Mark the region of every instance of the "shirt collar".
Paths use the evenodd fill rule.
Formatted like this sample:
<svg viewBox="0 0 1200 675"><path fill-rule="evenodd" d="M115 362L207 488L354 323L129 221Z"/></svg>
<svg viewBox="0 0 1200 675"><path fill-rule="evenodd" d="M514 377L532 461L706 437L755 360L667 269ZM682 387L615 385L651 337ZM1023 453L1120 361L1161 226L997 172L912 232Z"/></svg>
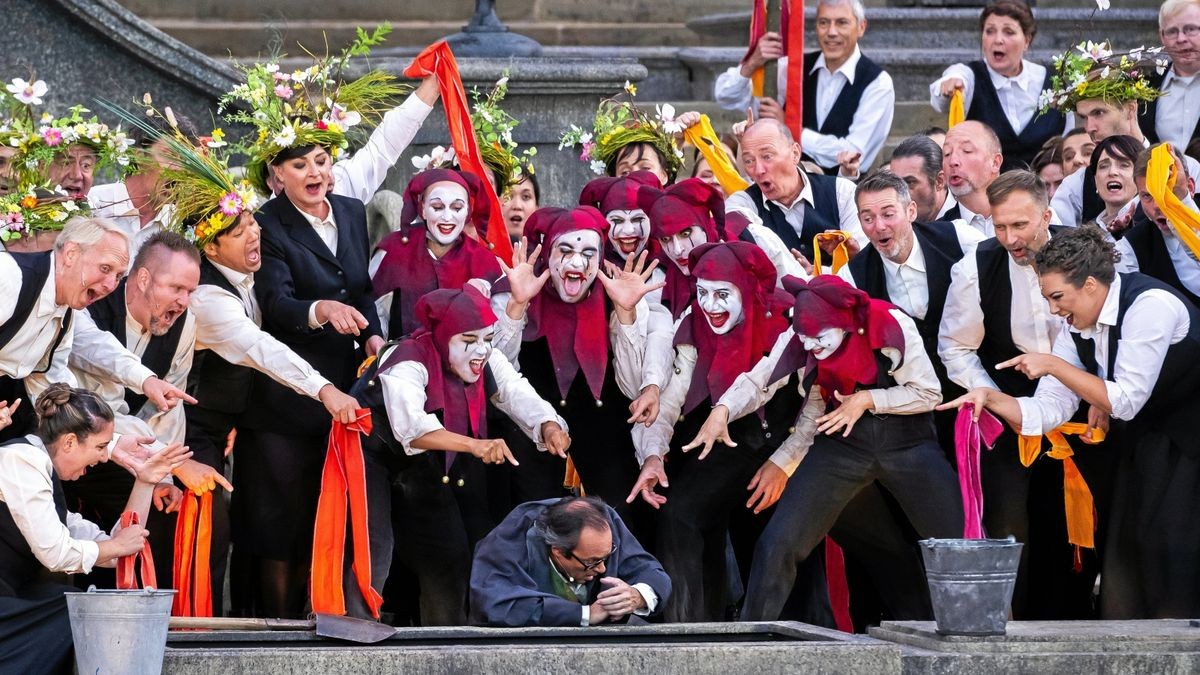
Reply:
<svg viewBox="0 0 1200 675"><path fill-rule="evenodd" d="M242 273L215 262L210 259L209 262L235 287L249 290L253 285L253 274Z"/></svg>
<svg viewBox="0 0 1200 675"><path fill-rule="evenodd" d="M138 322L127 308L126 313L126 319L125 323L126 327L126 338L134 336L141 336L148 331Z"/></svg>
<svg viewBox="0 0 1200 675"><path fill-rule="evenodd" d="M908 267L923 274L926 272L925 259L919 241L914 232L912 243L912 249L908 258L904 263L896 263L881 255L882 260L886 270L891 274L896 274L901 267Z"/></svg>
<svg viewBox="0 0 1200 675"><path fill-rule="evenodd" d="M577 591L586 584L572 581L563 575L554 562L552 558L548 556L547 558L551 569L556 576L565 584L574 591Z"/></svg>
<svg viewBox="0 0 1200 675"><path fill-rule="evenodd" d="M1022 67L1021 71L1017 76L1010 78L999 73L990 66L985 64L994 88L998 91L1014 84L1025 92L1030 92L1039 91L1042 82L1036 80L1033 76L1033 64L1026 60L1022 60Z"/></svg>
<svg viewBox="0 0 1200 675"><path fill-rule="evenodd" d="M785 212L792 210L800 203L805 202L815 208L815 203L811 181L798 167L797 171L801 178L803 185L799 194L789 207L776 200L769 200L764 197L764 201L768 201L776 205Z"/></svg>
<svg viewBox="0 0 1200 675"><path fill-rule="evenodd" d="M324 219L318 218L298 208L297 209L310 225L315 228L325 226L332 226L336 227L336 222L333 216L333 210L329 202L327 198L323 201L327 207L328 214Z"/></svg>
<svg viewBox="0 0 1200 675"><path fill-rule="evenodd" d="M1096 325L1087 329L1078 329L1073 326L1069 326L1069 330L1077 333L1085 339L1093 339L1104 331L1116 325L1119 314L1119 304L1121 284L1121 275L1116 275L1108 290L1107 294L1097 319Z"/></svg>
<svg viewBox="0 0 1200 675"><path fill-rule="evenodd" d="M946 193L946 198L935 220L941 220L944 215L958 204L957 200L951 192L947 188ZM961 207L960 212L961 214Z"/></svg>
<svg viewBox="0 0 1200 675"><path fill-rule="evenodd" d="M1167 70L1162 83L1159 87L1160 91L1166 91L1174 81L1179 81L1182 86L1187 87L1191 86L1196 81L1196 73L1188 77L1178 76L1173 67Z"/></svg>
<svg viewBox="0 0 1200 675"><path fill-rule="evenodd" d="M842 73L850 84L853 84L857 65L861 57L861 52L857 44L852 54L834 73ZM827 70L825 64L825 57L823 52L817 59L809 73L815 72L819 69L823 69Z"/></svg>

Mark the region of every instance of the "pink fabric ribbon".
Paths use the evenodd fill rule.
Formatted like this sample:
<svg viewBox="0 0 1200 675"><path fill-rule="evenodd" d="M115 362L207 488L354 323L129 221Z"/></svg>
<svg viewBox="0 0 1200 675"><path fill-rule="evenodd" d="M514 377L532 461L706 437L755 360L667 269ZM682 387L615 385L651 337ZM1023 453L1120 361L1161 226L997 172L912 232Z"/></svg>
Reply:
<svg viewBox="0 0 1200 675"><path fill-rule="evenodd" d="M955 422L955 450L964 515L964 538L983 538L982 520L983 508L983 498L980 473L980 449L981 443L990 450L1003 430L1002 424L987 410L982 411L977 422L973 420L974 405L966 402L959 410Z"/></svg>

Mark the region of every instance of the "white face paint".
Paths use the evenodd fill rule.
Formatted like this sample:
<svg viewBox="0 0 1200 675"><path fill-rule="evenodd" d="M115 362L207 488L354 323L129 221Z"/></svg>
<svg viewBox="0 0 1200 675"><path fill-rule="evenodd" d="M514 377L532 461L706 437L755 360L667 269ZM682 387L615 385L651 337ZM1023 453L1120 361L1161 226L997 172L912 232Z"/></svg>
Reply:
<svg viewBox="0 0 1200 675"><path fill-rule="evenodd" d="M459 379L468 384L476 382L480 377L492 351L492 345L495 332L494 327L490 326L483 329L456 334L449 339L448 354L450 369Z"/></svg>
<svg viewBox="0 0 1200 675"><path fill-rule="evenodd" d="M740 323L744 318L743 300L739 289L732 282L701 279L697 278L696 283L697 301L714 333L720 335L727 333Z"/></svg>
<svg viewBox="0 0 1200 675"><path fill-rule="evenodd" d="M549 259L550 278L561 299L568 303L576 303L584 298L597 275L599 267L601 244L600 233L590 230L573 230L562 234L553 241Z"/></svg>
<svg viewBox="0 0 1200 675"><path fill-rule="evenodd" d="M642 209L626 210L618 210L609 211L606 217L609 224L608 238L614 249L623 260L640 254L645 248L648 240L649 232L648 218Z"/></svg>
<svg viewBox="0 0 1200 675"><path fill-rule="evenodd" d="M422 214L429 238L441 245L448 246L458 239L464 228L469 212L468 194L466 188L452 181L443 181L435 183L425 190L423 197Z"/></svg>
<svg viewBox="0 0 1200 675"><path fill-rule="evenodd" d="M685 275L689 274L688 264L688 256L691 250L697 246L708 242L706 233L701 227L689 227L669 237L660 238L660 243L665 253L678 267Z"/></svg>
<svg viewBox="0 0 1200 675"><path fill-rule="evenodd" d="M798 335L804 348L811 353L818 360L823 360L834 354L844 341L846 331L839 328L831 327L822 330L815 336Z"/></svg>

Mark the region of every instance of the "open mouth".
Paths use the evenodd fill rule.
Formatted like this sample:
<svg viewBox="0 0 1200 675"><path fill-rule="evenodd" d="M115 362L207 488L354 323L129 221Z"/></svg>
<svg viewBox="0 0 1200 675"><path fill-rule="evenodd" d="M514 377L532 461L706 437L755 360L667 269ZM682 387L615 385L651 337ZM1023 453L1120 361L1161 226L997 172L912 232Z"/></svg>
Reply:
<svg viewBox="0 0 1200 675"><path fill-rule="evenodd" d="M1026 249L1022 247L1022 248L1013 249L1009 249L1010 255L1016 260L1023 260L1027 254Z"/></svg>
<svg viewBox="0 0 1200 675"><path fill-rule="evenodd" d="M305 184L304 189L306 194L311 197L323 196L325 187L325 181L317 181L319 182Z"/></svg>
<svg viewBox="0 0 1200 675"><path fill-rule="evenodd" d="M523 214L512 214L509 218L509 222L513 224L518 226L522 225L525 220Z"/></svg>
<svg viewBox="0 0 1200 675"><path fill-rule="evenodd" d="M631 237L619 237L614 239L615 243L622 253L627 255L634 252L637 248L639 242L639 238L635 236Z"/></svg>
<svg viewBox="0 0 1200 675"><path fill-rule="evenodd" d="M259 263L261 259L261 254L259 248L251 248L246 250L245 256L248 263L255 265Z"/></svg>
<svg viewBox="0 0 1200 675"><path fill-rule="evenodd" d="M956 174L949 174L947 177L947 182L949 185L957 187L965 184L967 180L963 176Z"/></svg>
<svg viewBox="0 0 1200 675"><path fill-rule="evenodd" d="M993 59L996 61L1001 61L1006 60L1007 56L1006 52L1002 50L994 50L992 53Z"/></svg>
<svg viewBox="0 0 1200 675"><path fill-rule="evenodd" d="M1105 184L1105 188L1108 192L1112 193L1117 194L1124 192L1124 184L1119 181L1110 181Z"/></svg>
<svg viewBox="0 0 1200 675"><path fill-rule="evenodd" d="M581 272L564 272L562 276L563 282L563 290L569 296L575 296L579 295L583 292L586 282L586 276Z"/></svg>
<svg viewBox="0 0 1200 675"><path fill-rule="evenodd" d="M102 296L93 289L89 288L85 290L85 298L86 302L90 305Z"/></svg>
<svg viewBox="0 0 1200 675"><path fill-rule="evenodd" d="M437 223L436 228L441 235L445 237L451 236L457 228L456 223Z"/></svg>
<svg viewBox="0 0 1200 675"><path fill-rule="evenodd" d="M881 249L886 249L890 247L894 240L894 238L890 236L876 239L876 246Z"/></svg>
<svg viewBox="0 0 1200 675"><path fill-rule="evenodd" d="M485 359L473 359L468 362L469 368L472 374L477 375L477 376L481 374L485 364Z"/></svg>
<svg viewBox="0 0 1200 675"><path fill-rule="evenodd" d="M686 256L682 258L677 258L673 259L677 266L686 274L688 273L689 260Z"/></svg>
<svg viewBox="0 0 1200 675"><path fill-rule="evenodd" d="M705 312L705 313L710 324L714 329L722 328L727 322L730 316L729 312L714 313L710 312Z"/></svg>
<svg viewBox="0 0 1200 675"><path fill-rule="evenodd" d="M1065 318L1067 324L1073 326L1074 324L1073 317L1073 313L1068 313L1064 316L1064 320Z"/></svg>

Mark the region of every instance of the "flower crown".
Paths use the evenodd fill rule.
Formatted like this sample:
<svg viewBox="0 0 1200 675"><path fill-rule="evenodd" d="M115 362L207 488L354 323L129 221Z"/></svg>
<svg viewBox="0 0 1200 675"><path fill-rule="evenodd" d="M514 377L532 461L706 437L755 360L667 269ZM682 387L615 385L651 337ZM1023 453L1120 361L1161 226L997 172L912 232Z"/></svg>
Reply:
<svg viewBox="0 0 1200 675"><path fill-rule="evenodd" d="M264 64L236 65L246 79L220 98L218 109L229 122L252 126L258 132L251 142L239 145L239 149L249 156L246 173L263 194L270 194L263 179L263 169L286 148L316 146L327 148L335 160L349 145L347 131L358 125L376 122L397 97L412 89L398 84L393 76L378 70L373 70L353 81L343 81L344 72L351 57L367 56L371 48L383 42L391 27L387 23L377 26L371 34L358 27L356 40L336 56L313 57L314 65L288 73L280 70L279 56Z"/></svg>
<svg viewBox="0 0 1200 675"><path fill-rule="evenodd" d="M201 249L221 232L237 223L243 212L254 212L261 202L259 194L249 181L230 175L225 154L231 147L224 139L224 132L219 128L194 143L180 130L170 107L165 107L161 112L154 107L150 95L146 94L143 99L145 117L137 115L106 101L99 101L102 107L143 132L155 142L163 142L165 163L161 173L166 187L165 201L174 207L169 227L183 235Z"/></svg>
<svg viewBox="0 0 1200 675"><path fill-rule="evenodd" d="M1146 74L1153 67L1160 75L1170 63L1166 58L1159 56L1162 48L1138 48L1126 53L1113 53L1109 42L1094 43L1087 41L1055 57L1053 61L1054 71L1050 89L1042 92L1039 103L1042 112L1054 108L1064 112L1073 111L1080 100L1099 99L1114 103L1137 101L1149 102L1159 97L1162 93L1149 84Z"/></svg>
<svg viewBox="0 0 1200 675"><path fill-rule="evenodd" d="M120 128L113 129L93 116L84 117L90 111L78 105L71 107L65 116L54 118L48 112L35 117L33 106L40 105L49 88L43 80L27 81L15 77L5 88L6 95L1 104L8 110L8 119L0 128L0 138L7 145L16 149L13 165L20 183L37 185L45 182L49 165L72 144L82 144L93 150L97 156L96 169L111 166L116 167L122 176L136 169L131 150L134 143Z"/></svg>
<svg viewBox="0 0 1200 675"><path fill-rule="evenodd" d="M533 158L537 155L537 148L532 146L517 154L518 144L513 140L512 131L520 122L498 106L507 94L507 70L487 96L481 96L478 90L473 91L472 123L482 160L500 180L496 190L499 195L507 193L519 180L522 174L534 174ZM418 171L436 168L458 168L458 158L453 148L435 146L429 155L414 156L411 161Z"/></svg>
<svg viewBox="0 0 1200 675"><path fill-rule="evenodd" d="M682 127L674 119L675 110L669 103L656 108L656 116L652 118L635 106L632 99L636 94L636 87L627 81L623 90L630 96L628 101L609 99L601 101L597 110L592 131L586 131L574 124L561 136L559 150L569 146L581 146L580 160L588 162L591 169L596 175L604 175L608 164L617 154L621 148L633 143L644 143L652 145L660 152L666 163L664 167L668 174L676 174L683 163L683 155L673 135L682 132Z"/></svg>
<svg viewBox="0 0 1200 675"><path fill-rule="evenodd" d="M61 230L66 220L75 215L85 215L87 211L86 204L81 206L63 191L54 191L33 186L28 186L0 198L0 242L6 243L24 236L29 236L38 231L52 231Z"/></svg>

